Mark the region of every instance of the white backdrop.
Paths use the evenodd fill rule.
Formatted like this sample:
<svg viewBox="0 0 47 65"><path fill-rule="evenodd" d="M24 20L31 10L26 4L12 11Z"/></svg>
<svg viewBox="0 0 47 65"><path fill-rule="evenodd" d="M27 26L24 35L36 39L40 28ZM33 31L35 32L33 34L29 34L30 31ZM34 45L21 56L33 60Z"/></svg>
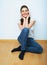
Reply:
<svg viewBox="0 0 47 65"><path fill-rule="evenodd" d="M47 6L46 2L47 0L0 0L0 39L17 39L18 35L19 37L20 31L17 24L19 22L20 16L20 9L21 5L27 5L29 7L31 15L36 21L35 27L34 31L35 30L34 38L40 40L47 40L47 28L46 30L47 26L47 18L46 20L47 16L46 13L47 15L47 11L46 7L47 9L46 4Z"/></svg>

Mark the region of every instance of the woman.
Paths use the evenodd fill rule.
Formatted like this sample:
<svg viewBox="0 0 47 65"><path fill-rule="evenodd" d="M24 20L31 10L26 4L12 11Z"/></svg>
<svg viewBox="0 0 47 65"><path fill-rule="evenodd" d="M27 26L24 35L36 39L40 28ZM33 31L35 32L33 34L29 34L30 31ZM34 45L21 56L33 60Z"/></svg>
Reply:
<svg viewBox="0 0 47 65"><path fill-rule="evenodd" d="M21 16L20 23L18 25L21 31L20 36L19 34L18 41L19 41L21 45L17 48L14 48L11 52L21 51L20 55L19 53L19 57L22 61L23 60L25 52L27 52L38 53L38 54L42 53L43 49L34 39L33 36L33 27L35 23L35 20L31 20L29 10L27 6L26 5L22 5L24 6L21 6L20 13L21 11Z"/></svg>

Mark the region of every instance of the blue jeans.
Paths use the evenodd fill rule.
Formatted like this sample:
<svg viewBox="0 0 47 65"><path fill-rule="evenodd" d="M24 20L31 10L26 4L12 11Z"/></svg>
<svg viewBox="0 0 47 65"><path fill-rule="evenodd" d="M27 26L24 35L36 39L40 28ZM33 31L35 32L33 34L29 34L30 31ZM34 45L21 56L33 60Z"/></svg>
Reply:
<svg viewBox="0 0 47 65"><path fill-rule="evenodd" d="M18 37L18 41L20 42L21 46L21 50L24 50L28 52L37 53L42 53L43 49L33 38L29 38L28 36L29 32L29 28L24 28L21 32L19 36Z"/></svg>

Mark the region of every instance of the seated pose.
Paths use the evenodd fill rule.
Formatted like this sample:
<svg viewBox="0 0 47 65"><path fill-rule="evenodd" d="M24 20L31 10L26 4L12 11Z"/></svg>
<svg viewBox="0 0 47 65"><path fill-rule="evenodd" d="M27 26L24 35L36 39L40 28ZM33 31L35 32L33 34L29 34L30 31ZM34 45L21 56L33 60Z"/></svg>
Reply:
<svg viewBox="0 0 47 65"><path fill-rule="evenodd" d="M26 52L36 53L39 54L43 52L43 47L42 49L41 45L38 44L34 39L33 35L34 31L33 33L33 27L35 23L35 20L31 19L28 7L26 5L22 5L24 6L21 6L20 13L21 11L21 16L20 23L18 23L18 25L21 31L20 35L19 35L17 40L19 41L20 45L18 48L14 48L14 49L10 51L12 52L21 51L19 55L19 57L22 61Z"/></svg>

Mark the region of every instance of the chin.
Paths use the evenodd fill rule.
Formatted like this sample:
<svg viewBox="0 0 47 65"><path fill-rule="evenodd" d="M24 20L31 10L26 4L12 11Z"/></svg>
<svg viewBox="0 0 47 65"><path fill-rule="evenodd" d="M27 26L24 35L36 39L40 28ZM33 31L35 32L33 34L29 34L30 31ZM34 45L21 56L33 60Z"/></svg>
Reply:
<svg viewBox="0 0 47 65"><path fill-rule="evenodd" d="M27 18L27 16L24 16L24 18Z"/></svg>

